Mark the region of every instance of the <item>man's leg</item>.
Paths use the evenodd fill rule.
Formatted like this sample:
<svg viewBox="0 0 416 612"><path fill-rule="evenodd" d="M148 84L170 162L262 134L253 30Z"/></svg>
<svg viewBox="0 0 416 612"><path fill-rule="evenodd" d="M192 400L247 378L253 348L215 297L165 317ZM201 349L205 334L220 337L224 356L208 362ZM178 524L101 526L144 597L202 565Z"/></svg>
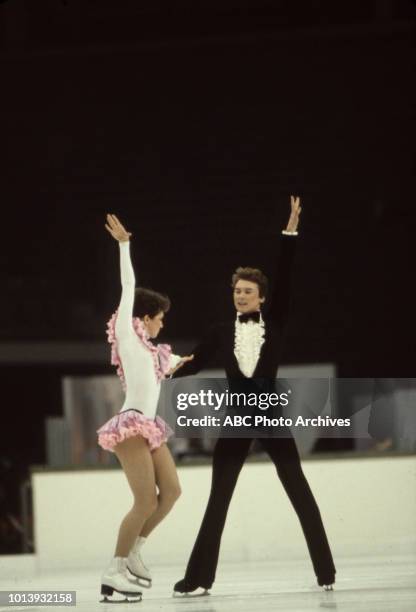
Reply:
<svg viewBox="0 0 416 612"><path fill-rule="evenodd" d="M314 569L319 585L329 585L335 582L335 568L331 552L318 506L301 467L299 455L293 437L286 438L264 438L259 440L268 453L276 467L278 475L293 506L299 518L305 537Z"/></svg>
<svg viewBox="0 0 416 612"><path fill-rule="evenodd" d="M189 561L184 579L175 585L175 591L182 592L192 591L199 587L209 589L214 581L219 554L221 538L230 501L240 472L248 453L251 443L251 439L220 438L217 442L214 450L211 492L203 520Z"/></svg>

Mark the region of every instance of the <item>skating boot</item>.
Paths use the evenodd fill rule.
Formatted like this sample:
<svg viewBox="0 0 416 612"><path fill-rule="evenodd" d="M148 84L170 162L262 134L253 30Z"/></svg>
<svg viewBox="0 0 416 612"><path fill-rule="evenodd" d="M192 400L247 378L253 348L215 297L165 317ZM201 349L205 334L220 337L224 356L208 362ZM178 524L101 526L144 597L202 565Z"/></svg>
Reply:
<svg viewBox="0 0 416 612"><path fill-rule="evenodd" d="M128 579L127 564L127 558L121 557L114 557L111 562L110 565L103 575L101 582L101 594L105 597L100 601L105 603L140 602L142 598L142 593L137 583ZM113 597L114 592L123 596L125 599L115 596L112 600L107 597Z"/></svg>
<svg viewBox="0 0 416 612"><path fill-rule="evenodd" d="M335 573L329 572L326 573L317 578L318 585L323 588L324 591L329 592L333 591L334 590L335 578Z"/></svg>
<svg viewBox="0 0 416 612"><path fill-rule="evenodd" d="M194 583L185 579L184 579L177 582L174 586L173 597L195 597L206 596L210 595L208 590L211 586L207 587L201 586L197 583Z"/></svg>
<svg viewBox="0 0 416 612"><path fill-rule="evenodd" d="M140 552L141 547L145 544L146 538L139 536L136 540L127 559L127 569L137 580L137 584L145 588L150 588L152 585L152 578L148 568L144 564L141 557Z"/></svg>

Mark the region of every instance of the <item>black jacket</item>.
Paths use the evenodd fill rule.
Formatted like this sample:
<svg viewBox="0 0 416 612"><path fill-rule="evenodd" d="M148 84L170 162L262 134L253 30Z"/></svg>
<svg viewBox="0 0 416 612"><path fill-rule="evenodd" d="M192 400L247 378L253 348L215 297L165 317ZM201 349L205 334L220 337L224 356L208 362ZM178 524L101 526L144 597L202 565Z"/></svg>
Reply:
<svg viewBox="0 0 416 612"><path fill-rule="evenodd" d="M275 265L277 271L270 297L265 303L268 308L264 316L265 324L265 340L262 346L258 362L252 378L275 380L277 373L283 345L283 331L287 321L290 301L290 289L293 263L297 239L296 236L281 234ZM194 375L208 366L215 356L219 362L218 366L224 367L228 381L243 380L249 380L241 371L234 353L235 333L235 319L229 321L213 325L200 343L193 349L194 359L186 363L174 374L174 378Z"/></svg>

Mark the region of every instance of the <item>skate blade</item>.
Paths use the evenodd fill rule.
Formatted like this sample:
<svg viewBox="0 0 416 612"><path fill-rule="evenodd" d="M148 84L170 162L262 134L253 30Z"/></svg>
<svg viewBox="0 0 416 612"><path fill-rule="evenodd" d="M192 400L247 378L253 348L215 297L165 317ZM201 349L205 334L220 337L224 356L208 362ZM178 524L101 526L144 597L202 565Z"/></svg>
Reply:
<svg viewBox="0 0 416 612"><path fill-rule="evenodd" d="M175 598L196 598L201 597L210 596L210 592L202 587L197 587L199 588L194 591L190 592L184 592L174 591L172 595Z"/></svg>
<svg viewBox="0 0 416 612"><path fill-rule="evenodd" d="M103 595L103 599L99 603L134 603L142 601L142 593L140 592L137 593L124 591L119 591L113 588L106 585L102 585L101 590L101 595Z"/></svg>
<svg viewBox="0 0 416 612"><path fill-rule="evenodd" d="M135 580L135 584L139 585L140 587L148 589L152 587L152 579L149 579L135 574L128 568L127 567L128 571L134 579Z"/></svg>
<svg viewBox="0 0 416 612"><path fill-rule="evenodd" d="M142 597L140 594L139 598L136 594L133 600L133 596L127 597L129 596L124 596L124 598L117 599L113 598L109 598L108 596L104 596L104 598L100 600L100 603L120 604L133 603L142 602Z"/></svg>

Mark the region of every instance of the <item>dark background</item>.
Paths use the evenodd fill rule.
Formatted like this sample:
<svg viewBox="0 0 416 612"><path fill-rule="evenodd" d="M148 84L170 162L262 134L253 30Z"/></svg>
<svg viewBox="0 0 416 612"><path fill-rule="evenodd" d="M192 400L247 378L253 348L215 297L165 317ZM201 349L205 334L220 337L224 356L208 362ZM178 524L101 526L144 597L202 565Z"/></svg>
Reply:
<svg viewBox="0 0 416 612"><path fill-rule="evenodd" d="M132 250L138 283L169 293L173 303L162 338L187 351L210 322L233 312L229 284L236 265L259 266L269 273L279 234L288 219L290 193L301 195L303 207L293 293L293 306L284 359L285 363L334 362L340 376L415 376L414 277L415 205L414 201L415 3L410 1L248 1L214 0L199 2L18 0L0 3L0 43L2 172L0 342L2 409L1 453L23 475L28 464L45 462L43 417L61 414L61 375L112 372L109 362L89 364L81 358L65 364L64 342L105 342L105 323L119 299L118 249L104 229L105 212L115 212L133 233ZM29 347L53 342L57 356L40 362Z"/></svg>

